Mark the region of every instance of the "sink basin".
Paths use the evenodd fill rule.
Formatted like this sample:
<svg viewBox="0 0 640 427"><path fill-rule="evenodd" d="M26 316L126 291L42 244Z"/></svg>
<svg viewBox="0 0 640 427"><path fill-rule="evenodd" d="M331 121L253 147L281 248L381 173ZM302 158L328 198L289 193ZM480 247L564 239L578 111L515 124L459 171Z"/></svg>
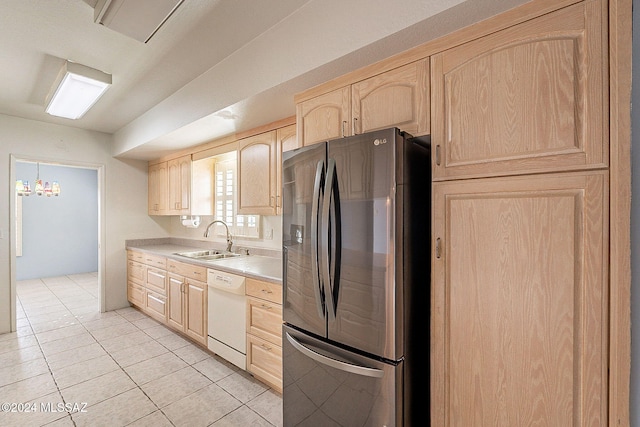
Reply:
<svg viewBox="0 0 640 427"><path fill-rule="evenodd" d="M227 252L223 252L216 250L204 250L200 251L180 252L174 254L190 258L205 261L216 260L220 259L231 258L240 256L240 254L233 253Z"/></svg>

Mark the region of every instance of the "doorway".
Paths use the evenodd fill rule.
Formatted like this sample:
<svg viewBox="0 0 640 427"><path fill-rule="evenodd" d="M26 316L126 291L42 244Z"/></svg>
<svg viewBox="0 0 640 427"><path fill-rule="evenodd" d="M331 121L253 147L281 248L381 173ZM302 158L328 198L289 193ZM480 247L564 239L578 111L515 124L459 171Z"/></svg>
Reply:
<svg viewBox="0 0 640 427"><path fill-rule="evenodd" d="M65 298L74 288L78 303L86 301L85 314L105 312L103 269L104 259L101 242L104 234L102 217L104 174L102 165L18 157L11 155L11 182L17 184L17 180L29 180L32 193L30 197L18 196L15 190L10 198L11 230L11 328L14 332L17 326L16 317L21 314L21 305L16 303L19 293L18 282L21 290L30 289L24 285L50 293L55 292L66 293ZM44 182L58 181L61 189L59 196L34 195L36 176Z"/></svg>

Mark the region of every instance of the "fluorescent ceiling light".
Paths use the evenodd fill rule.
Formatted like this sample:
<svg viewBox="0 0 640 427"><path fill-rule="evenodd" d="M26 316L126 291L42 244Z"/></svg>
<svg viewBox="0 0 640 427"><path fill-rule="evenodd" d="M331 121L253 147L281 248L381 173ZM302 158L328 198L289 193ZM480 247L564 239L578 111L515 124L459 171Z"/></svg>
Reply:
<svg viewBox="0 0 640 427"><path fill-rule="evenodd" d="M49 114L56 116L72 119L77 119L83 116L95 103L112 83L111 75L103 72L74 62L66 61L52 89L53 95L51 96L45 111Z"/></svg>

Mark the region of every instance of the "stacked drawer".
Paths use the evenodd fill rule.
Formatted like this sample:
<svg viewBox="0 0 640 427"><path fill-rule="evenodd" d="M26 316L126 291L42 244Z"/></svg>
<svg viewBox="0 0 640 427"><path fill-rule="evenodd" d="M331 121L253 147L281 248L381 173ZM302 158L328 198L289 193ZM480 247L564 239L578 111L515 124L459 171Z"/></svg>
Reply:
<svg viewBox="0 0 640 427"><path fill-rule="evenodd" d="M166 258L140 252L131 251L127 251L128 263L128 297L130 302L140 308L146 313L160 321L165 322L167 314L167 283Z"/></svg>
<svg viewBox="0 0 640 427"><path fill-rule="evenodd" d="M275 389L282 393L282 285L246 278L247 309L247 370L255 376Z"/></svg>

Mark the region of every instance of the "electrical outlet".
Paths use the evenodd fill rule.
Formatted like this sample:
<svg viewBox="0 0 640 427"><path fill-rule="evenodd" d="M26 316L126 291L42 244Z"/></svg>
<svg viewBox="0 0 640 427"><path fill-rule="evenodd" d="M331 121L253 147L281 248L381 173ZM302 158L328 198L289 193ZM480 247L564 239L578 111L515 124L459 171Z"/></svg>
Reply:
<svg viewBox="0 0 640 427"><path fill-rule="evenodd" d="M265 231L265 239L270 240L274 239L273 238L273 229L270 229Z"/></svg>

